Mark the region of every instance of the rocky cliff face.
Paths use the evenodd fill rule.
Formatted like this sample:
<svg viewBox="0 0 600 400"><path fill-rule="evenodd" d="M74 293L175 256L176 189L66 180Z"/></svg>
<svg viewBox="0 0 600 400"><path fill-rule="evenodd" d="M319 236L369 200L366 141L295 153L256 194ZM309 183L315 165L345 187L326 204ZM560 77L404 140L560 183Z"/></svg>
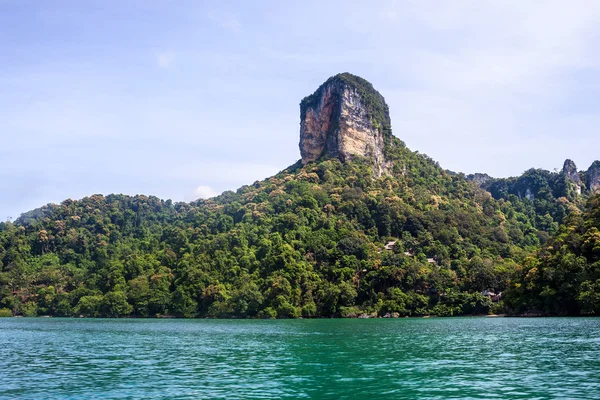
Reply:
<svg viewBox="0 0 600 400"><path fill-rule="evenodd" d="M473 173L475 174L470 174L466 176L466 180L473 182L477 185L483 188L485 184L490 181L494 179L493 178L487 174L483 173Z"/></svg>
<svg viewBox="0 0 600 400"><path fill-rule="evenodd" d="M587 188L591 191L596 191L600 190L600 161L595 161L590 167L586 173Z"/></svg>
<svg viewBox="0 0 600 400"><path fill-rule="evenodd" d="M572 160L568 159L564 162L562 171L567 181L572 183L575 187L576 194L581 194L582 184L577 168L575 164Z"/></svg>
<svg viewBox="0 0 600 400"><path fill-rule="evenodd" d="M372 161L375 175L379 176L387 171L388 167L385 158L385 146L391 136L391 127L388 108L383 97L366 80L350 74L344 73L332 77L319 87L315 93L302 100L301 105L300 150L303 164L307 164L325 155L346 161L358 156L366 157Z"/></svg>

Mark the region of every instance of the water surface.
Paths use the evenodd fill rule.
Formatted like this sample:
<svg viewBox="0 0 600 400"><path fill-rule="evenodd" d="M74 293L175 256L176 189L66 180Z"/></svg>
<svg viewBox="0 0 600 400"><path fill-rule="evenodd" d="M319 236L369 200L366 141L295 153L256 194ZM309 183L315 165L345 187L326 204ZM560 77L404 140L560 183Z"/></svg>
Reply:
<svg viewBox="0 0 600 400"><path fill-rule="evenodd" d="M216 320L50 319L0 318L0 399L69 399L82 398L149 399L158 398L189 399L212 398L245 399L308 398L325 399L352 398L600 398L600 318L546 318L524 319L496 318L377 319L371 320Z"/></svg>

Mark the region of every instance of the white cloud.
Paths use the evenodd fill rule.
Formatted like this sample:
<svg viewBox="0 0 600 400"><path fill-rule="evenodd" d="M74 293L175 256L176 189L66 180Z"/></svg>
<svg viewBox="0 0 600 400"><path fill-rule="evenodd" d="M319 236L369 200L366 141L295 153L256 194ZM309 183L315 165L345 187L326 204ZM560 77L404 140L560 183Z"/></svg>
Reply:
<svg viewBox="0 0 600 400"><path fill-rule="evenodd" d="M201 185L197 187L196 187L189 197L190 202L191 201L199 199L204 199L216 196L219 194L216 190L209 186L205 185Z"/></svg>
<svg viewBox="0 0 600 400"><path fill-rule="evenodd" d="M165 168L159 164L153 165L146 165L143 170L151 172L155 176L163 180L178 181L196 179L200 179L215 186L235 189L245 184L250 184L257 180L261 180L274 175L289 165L277 166L272 165L248 162L244 162L208 160L186 160L188 161L173 162L170 168ZM135 174L143 171L134 169Z"/></svg>
<svg viewBox="0 0 600 400"><path fill-rule="evenodd" d="M173 65L176 59L176 55L174 53L170 52L160 52L156 54L156 61L159 68L164 69L165 69Z"/></svg>
<svg viewBox="0 0 600 400"><path fill-rule="evenodd" d="M100 192L146 193L176 200L208 196L271 176L298 159L298 102L334 73L348 71L370 80L390 104L394 133L412 149L428 154L445 168L468 173L478 171L498 176L517 174L530 167L559 168L566 157L573 159L584 169L597 157L597 127L600 123L595 101L600 95L600 1L550 0L542 2L515 0L457 0L450 2L415 0L369 2L309 0L305 2L239 3L233 8L211 2L179 2L177 6L152 3L145 19L130 18L131 24L120 24L123 19L89 12L89 7L82 1L76 18L55 19L55 23L77 40L82 18L92 28L100 21L109 24L114 35L102 35L107 52L72 52L72 42L56 43L41 30L34 35L20 35L21 24L7 27L10 34L24 38L21 45L2 48L7 62L0 65L0 137L6 145L0 151L0 165L8 174L13 189L0 191L0 210L14 217L27 206ZM13 196L21 180L42 175L49 186L42 193ZM154 82L156 70L169 71L177 66L178 74L165 74L160 82ZM48 12L71 13L71 8L39 6ZM15 164L27 169L24 177L13 174ZM126 10L139 16L139 5ZM132 35L138 40L114 40Z"/></svg>
<svg viewBox="0 0 600 400"><path fill-rule="evenodd" d="M401 51L387 51L386 46L395 46L384 38L378 50L386 53L386 62L391 67L386 87L376 86L386 98L390 106L394 131L413 149L426 153L447 168L465 172L484 171L499 176L518 174L530 167L549 168L567 158L582 159L581 165L587 167L590 156L579 150L594 142L589 132L598 119L588 108L595 94L600 65L597 40L600 35L600 3L592 1L577 1L566 6L563 1L535 2L503 2L466 0L432 6L430 2L393 2L379 18L363 18L369 25L366 35L402 38L408 33L415 40L400 44Z"/></svg>

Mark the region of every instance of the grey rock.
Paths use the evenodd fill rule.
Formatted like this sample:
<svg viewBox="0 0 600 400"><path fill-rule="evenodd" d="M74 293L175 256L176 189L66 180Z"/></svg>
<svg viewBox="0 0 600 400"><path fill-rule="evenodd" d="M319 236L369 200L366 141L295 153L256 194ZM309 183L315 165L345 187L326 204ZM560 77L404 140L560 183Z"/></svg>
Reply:
<svg viewBox="0 0 600 400"><path fill-rule="evenodd" d="M575 164L571 159L566 159L563 166L562 172L565 176L566 180L569 181L575 185L575 189L577 194L581 194L583 184L580 177Z"/></svg>
<svg viewBox="0 0 600 400"><path fill-rule="evenodd" d="M594 161L590 167L587 171L585 175L586 175L587 186L589 190L593 192L600 190L600 161Z"/></svg>
<svg viewBox="0 0 600 400"><path fill-rule="evenodd" d="M303 165L315 161L325 155L337 158L344 162L357 156L366 157L372 161L374 173L377 177L387 172L389 167L384 155L385 137L384 126L390 126L389 115L383 96L374 90L370 84L362 79L349 74L340 74L331 78L318 88L314 94L305 98L301 104L300 143L300 149ZM375 120L366 105L367 101L364 97L366 92L363 90L366 85L370 91L369 100L371 105L374 101L379 109L385 110L385 121L382 123ZM359 87L351 82L359 82L363 87Z"/></svg>

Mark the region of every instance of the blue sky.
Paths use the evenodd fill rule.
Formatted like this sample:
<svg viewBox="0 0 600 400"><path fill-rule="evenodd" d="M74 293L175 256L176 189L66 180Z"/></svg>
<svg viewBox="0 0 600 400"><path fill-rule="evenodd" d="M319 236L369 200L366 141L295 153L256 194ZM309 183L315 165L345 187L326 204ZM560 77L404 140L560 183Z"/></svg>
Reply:
<svg viewBox="0 0 600 400"><path fill-rule="evenodd" d="M429 155L445 168L466 173L485 172L498 177L516 175L531 167L554 170L570 157L583 170L599 157L600 139L600 1L451 1L352 1L92 1L54 1L0 0L0 221L48 203L100 193L150 194L185 201L216 194L269 176L299 160L299 101L330 76L345 71L367 78L390 104L393 132L412 149Z"/></svg>

